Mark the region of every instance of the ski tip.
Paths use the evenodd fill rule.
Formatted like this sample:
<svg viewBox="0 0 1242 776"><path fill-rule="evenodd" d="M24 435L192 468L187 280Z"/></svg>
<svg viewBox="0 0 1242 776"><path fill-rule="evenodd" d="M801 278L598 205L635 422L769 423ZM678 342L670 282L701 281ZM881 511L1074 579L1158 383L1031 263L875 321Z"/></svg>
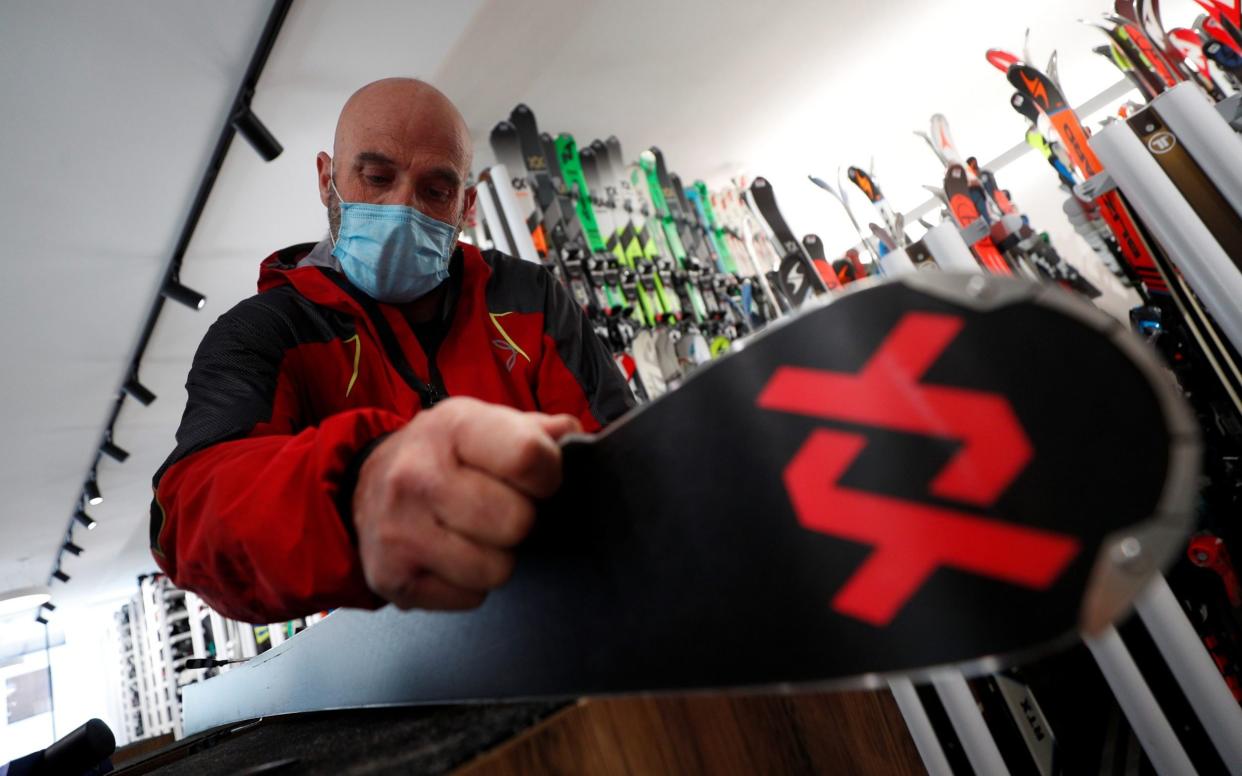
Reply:
<svg viewBox="0 0 1242 776"><path fill-rule="evenodd" d="M831 190L830 186L826 182L819 178L813 175L807 175L808 179L814 184L819 187L826 190Z"/></svg>
<svg viewBox="0 0 1242 776"><path fill-rule="evenodd" d="M1012 53L1002 49L997 48L987 49L985 56L987 61L1002 72L1008 72L1009 68L1019 63L1018 58Z"/></svg>

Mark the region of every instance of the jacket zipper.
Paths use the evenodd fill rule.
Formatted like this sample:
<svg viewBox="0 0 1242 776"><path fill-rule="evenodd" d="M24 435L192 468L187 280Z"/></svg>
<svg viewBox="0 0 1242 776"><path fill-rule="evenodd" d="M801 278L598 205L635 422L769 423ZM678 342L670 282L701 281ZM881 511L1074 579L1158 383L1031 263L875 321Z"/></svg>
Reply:
<svg viewBox="0 0 1242 776"><path fill-rule="evenodd" d="M449 397L446 391L435 357L427 358L428 364L428 374L429 380L427 386L428 391L427 400L427 406L428 408Z"/></svg>
<svg viewBox="0 0 1242 776"><path fill-rule="evenodd" d="M381 350L387 355L389 363L398 373L410 388L418 394L423 408L428 408L448 397L433 357L427 357L430 383L424 383L415 373L407 358L398 345L395 335L376 303L348 284L344 276L321 267L321 272L357 303L380 341Z"/></svg>

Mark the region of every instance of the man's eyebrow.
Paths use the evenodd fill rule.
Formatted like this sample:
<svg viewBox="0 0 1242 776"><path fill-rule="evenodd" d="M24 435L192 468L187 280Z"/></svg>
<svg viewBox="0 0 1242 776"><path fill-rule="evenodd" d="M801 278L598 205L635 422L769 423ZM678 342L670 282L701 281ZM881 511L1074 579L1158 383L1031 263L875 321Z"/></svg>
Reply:
<svg viewBox="0 0 1242 776"><path fill-rule="evenodd" d="M364 151L357 154L356 161L359 163L374 163L385 164L391 166L396 166L396 162L389 157L379 152L373 151Z"/></svg>
<svg viewBox="0 0 1242 776"><path fill-rule="evenodd" d="M461 183L461 176L457 170L448 166L440 166L429 171L429 175L443 179L447 182L454 186L459 186Z"/></svg>

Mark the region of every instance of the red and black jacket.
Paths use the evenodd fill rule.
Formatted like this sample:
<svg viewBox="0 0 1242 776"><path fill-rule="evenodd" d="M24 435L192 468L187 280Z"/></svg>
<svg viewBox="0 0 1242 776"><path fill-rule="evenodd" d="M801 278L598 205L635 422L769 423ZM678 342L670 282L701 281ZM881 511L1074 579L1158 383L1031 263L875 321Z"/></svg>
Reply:
<svg viewBox="0 0 1242 776"><path fill-rule="evenodd" d="M275 253L262 263L258 293L221 316L205 334L187 379L188 402L177 434L177 446L155 476L150 538L157 563L176 585L195 592L224 615L249 622L274 622L335 606L378 607L384 603L366 587L352 533L350 478L374 441L406 424L417 412L445 396L469 396L523 410L572 414L591 432L633 407L633 397L606 349L569 293L542 267L461 243L455 253L443 323L434 337L407 322L400 307L376 302L352 286L339 271L303 261L315 246L306 243Z"/></svg>

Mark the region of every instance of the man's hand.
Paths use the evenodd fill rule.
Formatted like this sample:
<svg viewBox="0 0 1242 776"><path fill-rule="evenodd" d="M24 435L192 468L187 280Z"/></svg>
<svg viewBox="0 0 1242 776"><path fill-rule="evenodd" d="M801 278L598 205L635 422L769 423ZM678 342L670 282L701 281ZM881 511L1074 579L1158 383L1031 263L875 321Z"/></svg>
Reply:
<svg viewBox="0 0 1242 776"><path fill-rule="evenodd" d="M561 452L556 440L568 433L582 430L575 417L526 413L468 398L453 398L416 415L411 422L376 447L361 468L352 504L365 580L374 593L403 609L468 609L480 605L488 592L506 582L514 569L513 549L530 531L535 515L534 500L552 495L561 483Z"/></svg>

